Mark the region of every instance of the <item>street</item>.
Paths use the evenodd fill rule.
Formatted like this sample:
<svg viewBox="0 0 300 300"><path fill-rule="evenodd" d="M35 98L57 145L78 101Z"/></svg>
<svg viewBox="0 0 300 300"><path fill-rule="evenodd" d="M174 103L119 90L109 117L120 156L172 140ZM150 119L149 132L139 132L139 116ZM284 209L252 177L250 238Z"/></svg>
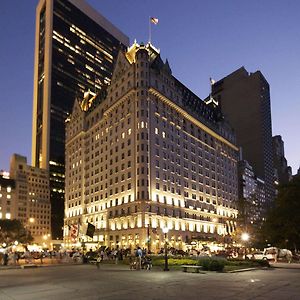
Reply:
<svg viewBox="0 0 300 300"><path fill-rule="evenodd" d="M300 269L279 269L259 270L235 273L222 273L208 272L204 274L186 273L179 271L164 272L160 270L143 271L130 271L127 266L119 265L102 265L98 271L94 265L73 265L71 266L53 266L30 269L20 269L0 270L0 300L13 299L31 300L38 299L53 299L57 300L72 299L120 299L124 300L155 299L247 299L281 299L299 299L300 291Z"/></svg>

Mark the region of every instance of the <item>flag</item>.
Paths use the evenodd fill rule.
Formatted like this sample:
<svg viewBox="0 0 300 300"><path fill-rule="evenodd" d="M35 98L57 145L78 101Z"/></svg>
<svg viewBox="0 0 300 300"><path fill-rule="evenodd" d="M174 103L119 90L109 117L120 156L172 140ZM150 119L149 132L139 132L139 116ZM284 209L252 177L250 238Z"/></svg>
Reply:
<svg viewBox="0 0 300 300"><path fill-rule="evenodd" d="M72 241L75 242L79 232L79 225L77 224L72 224L70 227L70 236Z"/></svg>
<svg viewBox="0 0 300 300"><path fill-rule="evenodd" d="M213 85L214 85L216 81L210 77L210 84Z"/></svg>
<svg viewBox="0 0 300 300"><path fill-rule="evenodd" d="M86 234L88 236L92 238L93 238L93 237L95 230L95 226L93 224L89 223L88 224Z"/></svg>
<svg viewBox="0 0 300 300"><path fill-rule="evenodd" d="M151 23L155 24L156 25L157 25L159 20L157 18L151 17L150 19Z"/></svg>

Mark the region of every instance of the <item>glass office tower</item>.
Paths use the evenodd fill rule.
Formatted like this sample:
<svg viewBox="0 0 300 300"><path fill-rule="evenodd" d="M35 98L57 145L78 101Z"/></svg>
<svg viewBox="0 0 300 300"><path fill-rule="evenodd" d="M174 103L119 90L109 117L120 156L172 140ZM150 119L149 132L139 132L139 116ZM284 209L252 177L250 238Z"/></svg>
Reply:
<svg viewBox="0 0 300 300"><path fill-rule="evenodd" d="M87 91L98 92L110 83L115 57L120 49L129 45L129 39L125 35L84 1L80 0L41 0L38 4L36 12L36 35L34 80L32 151L32 165L50 170L50 179L52 215L52 238L58 238L62 236L62 230L64 210L65 138L65 121L71 111L76 98L83 98L83 93Z"/></svg>

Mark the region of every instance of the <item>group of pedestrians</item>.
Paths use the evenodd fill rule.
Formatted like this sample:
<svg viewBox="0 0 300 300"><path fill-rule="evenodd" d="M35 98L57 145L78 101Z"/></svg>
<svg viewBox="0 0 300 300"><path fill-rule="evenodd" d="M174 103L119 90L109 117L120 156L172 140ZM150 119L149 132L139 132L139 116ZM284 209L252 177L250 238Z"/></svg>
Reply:
<svg viewBox="0 0 300 300"><path fill-rule="evenodd" d="M100 269L101 262L105 260L113 260L117 264L125 258L128 258L129 264L131 270L138 270L145 269L150 270L152 266L151 258L147 254L146 249L142 249L138 246L132 253L132 249L112 249L108 248L104 249L103 248L96 251L96 255L91 249L85 253L84 258L84 262L94 262L97 268Z"/></svg>
<svg viewBox="0 0 300 300"><path fill-rule="evenodd" d="M20 254L17 252L4 252L0 257L1 264L5 266L9 265L7 264L13 265L17 265L19 264Z"/></svg>
<svg viewBox="0 0 300 300"><path fill-rule="evenodd" d="M150 257L146 255L148 254L147 253L146 249L142 249L139 247L138 246L136 250L135 248L135 257L130 256L129 258L129 262L130 270L140 270L142 269L151 270L152 266L152 261Z"/></svg>

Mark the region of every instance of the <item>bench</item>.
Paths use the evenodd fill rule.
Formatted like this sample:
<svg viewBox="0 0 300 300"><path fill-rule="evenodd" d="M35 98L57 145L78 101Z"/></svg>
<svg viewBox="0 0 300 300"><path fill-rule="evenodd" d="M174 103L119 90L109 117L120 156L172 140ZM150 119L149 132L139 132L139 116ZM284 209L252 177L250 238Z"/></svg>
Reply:
<svg viewBox="0 0 300 300"><path fill-rule="evenodd" d="M188 269L195 270L196 273L200 273L200 270L202 270L202 266L192 265L182 265L181 267L183 268L183 272L187 272Z"/></svg>

